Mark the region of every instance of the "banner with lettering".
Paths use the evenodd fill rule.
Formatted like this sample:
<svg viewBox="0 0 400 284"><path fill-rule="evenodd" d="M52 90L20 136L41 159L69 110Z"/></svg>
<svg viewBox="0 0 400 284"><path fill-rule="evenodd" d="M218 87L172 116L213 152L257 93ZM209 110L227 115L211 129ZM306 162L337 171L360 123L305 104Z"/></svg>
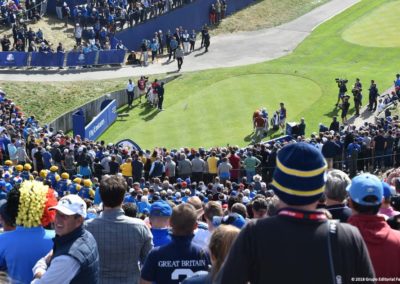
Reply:
<svg viewBox="0 0 400 284"><path fill-rule="evenodd" d="M86 138L90 140L95 140L114 122L117 118L117 107L116 100L112 100L97 116L93 118L91 122L85 127L85 137L83 138Z"/></svg>

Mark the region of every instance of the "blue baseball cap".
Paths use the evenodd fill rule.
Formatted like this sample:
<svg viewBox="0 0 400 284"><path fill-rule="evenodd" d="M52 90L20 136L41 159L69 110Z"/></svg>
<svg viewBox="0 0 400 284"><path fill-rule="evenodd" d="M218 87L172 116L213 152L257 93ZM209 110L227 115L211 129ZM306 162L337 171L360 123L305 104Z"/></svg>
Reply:
<svg viewBox="0 0 400 284"><path fill-rule="evenodd" d="M217 227L222 224L225 225L232 225L240 229L246 224L246 220L240 214L236 213L229 213L231 214L222 217L218 216L214 216L213 219L212 223L214 227Z"/></svg>
<svg viewBox="0 0 400 284"><path fill-rule="evenodd" d="M153 203L150 208L150 216L166 217L170 217L172 214L172 210L171 206L167 203L165 202L159 201L154 203Z"/></svg>
<svg viewBox="0 0 400 284"><path fill-rule="evenodd" d="M382 202L383 196L383 187L382 183L376 176L369 174L362 174L357 176L352 179L351 184L347 188L347 190L351 199L358 204L366 206L374 206L378 205ZM368 196L374 196L377 198L376 201L367 201L364 199Z"/></svg>
<svg viewBox="0 0 400 284"><path fill-rule="evenodd" d="M388 183L384 182L382 182L383 190L383 194L384 198L389 198L393 195L395 195L395 191Z"/></svg>

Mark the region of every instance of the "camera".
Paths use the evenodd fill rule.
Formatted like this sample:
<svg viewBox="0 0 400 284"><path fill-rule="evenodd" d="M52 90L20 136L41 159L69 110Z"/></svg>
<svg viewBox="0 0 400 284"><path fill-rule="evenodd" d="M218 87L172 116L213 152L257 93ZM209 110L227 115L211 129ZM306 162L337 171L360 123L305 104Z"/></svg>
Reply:
<svg viewBox="0 0 400 284"><path fill-rule="evenodd" d="M348 80L347 79L335 78L336 83L344 84L348 83Z"/></svg>

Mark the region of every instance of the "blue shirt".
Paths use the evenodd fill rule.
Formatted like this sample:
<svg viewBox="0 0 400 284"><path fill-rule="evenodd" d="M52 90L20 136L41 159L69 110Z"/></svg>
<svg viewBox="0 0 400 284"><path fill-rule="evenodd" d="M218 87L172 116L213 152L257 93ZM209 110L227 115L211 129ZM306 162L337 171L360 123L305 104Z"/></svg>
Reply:
<svg viewBox="0 0 400 284"><path fill-rule="evenodd" d="M190 236L172 236L172 241L168 244L154 249L149 253L142 270L141 276L144 280L154 282L152 283L173 284L177 284L182 282L186 278L192 276L196 271L207 270L210 263L210 259L208 253L201 248L193 244L192 243L193 235Z"/></svg>
<svg viewBox="0 0 400 284"><path fill-rule="evenodd" d="M33 277L32 269L38 260L48 254L53 247L53 243L52 239L55 235L54 231L45 230L41 227L26 228L24 227L17 227L15 231L7 232L0 235L0 270L6 270L10 278L19 283L29 283L32 281Z"/></svg>
<svg viewBox="0 0 400 284"><path fill-rule="evenodd" d="M151 228L151 232L153 236L153 241L154 247L157 247L169 244L171 241L171 236L168 228L160 229Z"/></svg>

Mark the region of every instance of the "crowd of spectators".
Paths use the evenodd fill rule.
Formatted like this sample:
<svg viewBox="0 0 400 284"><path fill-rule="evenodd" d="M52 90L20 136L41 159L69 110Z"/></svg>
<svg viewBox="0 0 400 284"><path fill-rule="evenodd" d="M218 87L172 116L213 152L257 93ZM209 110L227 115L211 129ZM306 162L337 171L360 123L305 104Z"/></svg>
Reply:
<svg viewBox="0 0 400 284"><path fill-rule="evenodd" d="M325 283L336 273L346 281L352 277L396 277L400 275L399 241L400 197L400 171L392 169L399 166L400 129L398 116L387 116L375 124L371 123L358 127L341 125L335 117L329 128L313 134L308 138L300 135L291 140L275 140L268 143L259 143L243 148L235 146L209 148L195 148L139 150L69 136L48 126L41 127L34 117L26 117L19 108L1 92L0 97L0 162L3 166L0 173L0 220L6 233L0 235L0 267L15 281L38 283L81 281L92 283L105 281L124 283L171 283L244 283L269 279L289 283L308 276L298 273L281 274L279 267L290 258L290 269L299 272L313 264L319 267L314 273L317 283ZM330 252L326 250L326 235L321 233L330 219L339 219L337 226L338 241ZM380 175L387 183L369 173L375 170L390 169L386 175ZM309 261L296 267L295 250ZM346 259L346 265L340 265L338 259ZM50 252L54 235L54 250Z"/></svg>
<svg viewBox="0 0 400 284"><path fill-rule="evenodd" d="M12 32L13 36L13 40L12 44L10 40L5 34L0 42L2 47L2 51L10 51L12 50L22 52L56 52L63 52L62 44L60 43L59 47L55 51L52 43L45 38L43 31L39 28L36 32L30 27L25 24L19 25L13 25Z"/></svg>
<svg viewBox="0 0 400 284"><path fill-rule="evenodd" d="M35 22L39 20L46 13L47 5L47 0L32 1L30 0L22 2L18 0L5 0L0 2L0 25L8 27L12 27L14 25L30 21Z"/></svg>

